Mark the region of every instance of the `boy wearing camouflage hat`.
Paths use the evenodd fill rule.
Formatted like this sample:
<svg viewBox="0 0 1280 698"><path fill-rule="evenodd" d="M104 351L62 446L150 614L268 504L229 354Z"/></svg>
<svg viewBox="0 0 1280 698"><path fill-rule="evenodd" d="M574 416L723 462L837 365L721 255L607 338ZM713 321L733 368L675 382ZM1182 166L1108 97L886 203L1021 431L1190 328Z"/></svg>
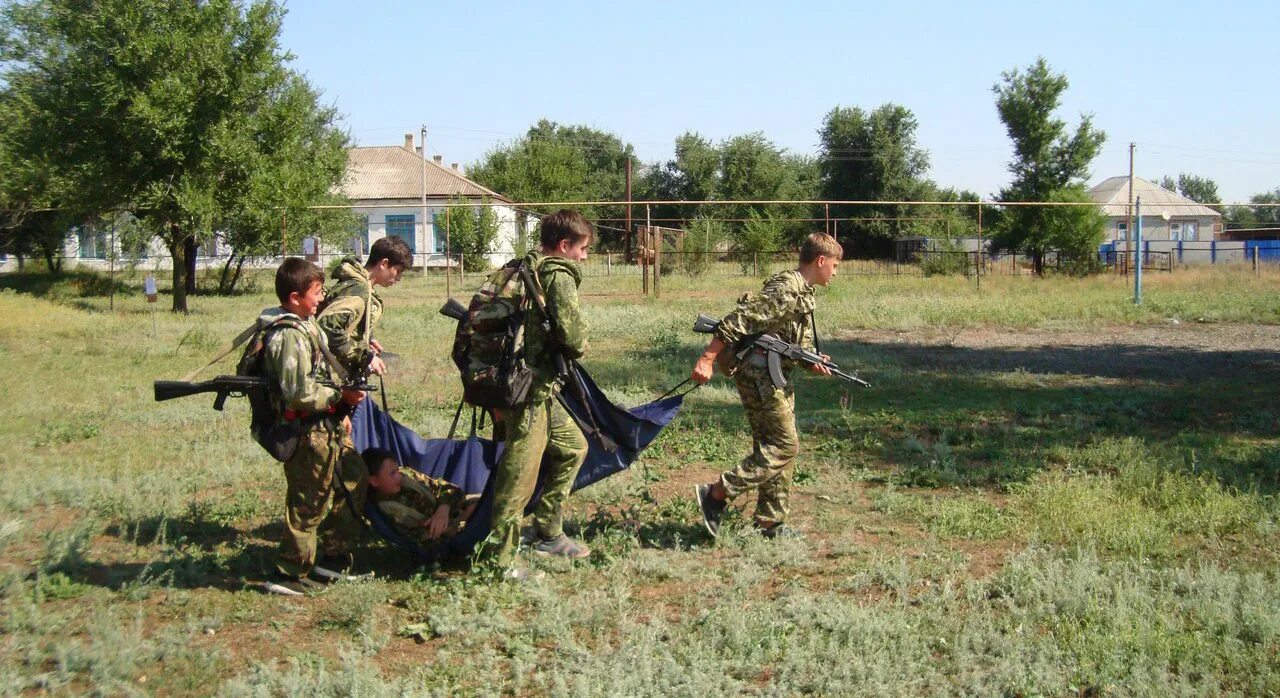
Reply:
<svg viewBox="0 0 1280 698"><path fill-rule="evenodd" d="M814 350L814 286L826 286L835 275L844 250L831 235L813 233L802 243L798 269L778 273L767 280L759 293L742 295L736 310L724 317L693 369L691 379L701 385L710 380L716 363L735 383L753 436L753 449L736 468L723 472L717 480L697 487L695 492L706 528L713 536L717 535L721 518L728 503L750 489L758 490L754 524L767 538L792 537L798 535L784 524L788 512L789 492L799 443L795 420L793 383L789 381L783 389L773 385L764 356L755 351L738 361L733 347L750 335L767 332L786 342ZM818 364L811 369L821 375L830 375L829 369Z"/></svg>
<svg viewBox="0 0 1280 698"><path fill-rule="evenodd" d="M382 346L372 338L373 330L382 316L383 302L375 290L376 286L390 287L399 282L402 272L412 264L412 255L405 241L399 237L391 236L375 241L363 266L356 257L345 257L331 275L333 284L326 296L323 309L317 317L317 323L327 336L330 349L349 374L362 367L362 362L368 361L371 374L381 375L385 369L382 359L377 355L381 353Z"/></svg>

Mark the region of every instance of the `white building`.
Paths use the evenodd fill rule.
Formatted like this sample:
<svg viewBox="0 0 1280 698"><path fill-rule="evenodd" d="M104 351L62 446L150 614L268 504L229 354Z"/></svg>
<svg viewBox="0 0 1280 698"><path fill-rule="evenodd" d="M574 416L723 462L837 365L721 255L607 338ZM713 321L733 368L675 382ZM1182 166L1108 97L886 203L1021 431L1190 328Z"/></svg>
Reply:
<svg viewBox="0 0 1280 698"><path fill-rule="evenodd" d="M403 238L414 253L415 266L445 265L446 240L444 230L447 203L463 200L479 203L486 201L498 204L494 208L499 227L498 239L490 259L491 263L500 264L514 256L518 231L523 231L525 218L507 198L466 178L456 164L445 168L440 155L424 160L419 149L415 149L412 134L406 134L403 146L354 147L349 150L347 173L340 190L351 202L356 213L363 218L364 236L353 243L363 252L376 240L391 234Z"/></svg>
<svg viewBox="0 0 1280 698"><path fill-rule="evenodd" d="M1149 241L1196 242L1216 240L1222 231L1221 213L1141 178L1133 177L1134 196L1141 199L1142 238ZM1089 195L1097 203L1108 220L1105 242L1130 240L1132 236L1129 230L1129 176L1117 176L1105 180L1089 190Z"/></svg>

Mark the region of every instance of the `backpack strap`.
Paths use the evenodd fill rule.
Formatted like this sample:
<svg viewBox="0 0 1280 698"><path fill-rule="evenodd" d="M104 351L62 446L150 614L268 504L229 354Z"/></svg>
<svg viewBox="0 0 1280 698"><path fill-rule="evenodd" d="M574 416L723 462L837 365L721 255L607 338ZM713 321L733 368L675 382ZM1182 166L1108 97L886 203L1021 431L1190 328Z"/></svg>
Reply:
<svg viewBox="0 0 1280 698"><path fill-rule="evenodd" d="M305 322L288 316L283 316L276 319L269 325L262 330L264 334L280 327L291 327L299 330L308 336L313 348L313 371L316 364L323 358L339 383L345 383L348 379L348 373L328 348L326 342L322 341L317 337L305 326Z"/></svg>
<svg viewBox="0 0 1280 698"><path fill-rule="evenodd" d="M261 331L265 329L259 321L255 320L253 324L240 333L233 339L230 347L216 356L206 364L196 369L180 379L183 382L191 382L197 374L222 360Z"/></svg>

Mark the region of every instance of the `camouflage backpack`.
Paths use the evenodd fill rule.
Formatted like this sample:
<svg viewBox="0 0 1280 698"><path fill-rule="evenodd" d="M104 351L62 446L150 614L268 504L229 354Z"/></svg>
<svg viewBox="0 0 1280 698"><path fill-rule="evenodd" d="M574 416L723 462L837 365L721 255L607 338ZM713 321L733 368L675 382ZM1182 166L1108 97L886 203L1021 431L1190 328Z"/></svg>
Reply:
<svg viewBox="0 0 1280 698"><path fill-rule="evenodd" d="M513 260L491 274L470 302L465 319L459 322L452 351L453 361L460 371L465 401L475 406L493 409L509 409L521 407L527 403L534 373L527 365L524 352L524 321L531 302L530 293L538 293L538 289L529 287L522 270L537 272L528 268L522 260Z"/></svg>
<svg viewBox="0 0 1280 698"><path fill-rule="evenodd" d="M299 437L298 425L284 421L278 385L266 375L264 364L265 348L271 333L285 327L301 329L311 338L301 320L290 316L282 316L261 327L249 341L237 366L236 375L268 378L269 389L249 391L247 395L251 413L250 430L255 441L277 460L283 462L289 460L296 449ZM318 367L320 352L319 346L312 337L312 373Z"/></svg>

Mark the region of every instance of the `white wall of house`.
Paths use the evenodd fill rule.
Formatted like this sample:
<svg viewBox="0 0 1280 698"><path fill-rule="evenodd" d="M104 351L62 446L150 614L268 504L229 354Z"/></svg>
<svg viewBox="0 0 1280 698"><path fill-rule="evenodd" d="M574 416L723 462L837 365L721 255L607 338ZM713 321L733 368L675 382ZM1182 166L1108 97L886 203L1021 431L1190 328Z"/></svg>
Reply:
<svg viewBox="0 0 1280 698"><path fill-rule="evenodd" d="M1142 215L1142 234L1144 239L1154 241L1159 240L1172 241L1212 241L1221 230L1220 218L1211 217L1182 217L1174 216L1166 221L1160 216L1152 216ZM1127 230L1128 217L1110 217L1107 224L1105 242L1120 240L1131 240L1133 236L1132 231Z"/></svg>
<svg viewBox="0 0 1280 698"><path fill-rule="evenodd" d="M357 214L367 219L367 244L371 245L377 240L392 234L402 233L414 253L414 266L445 266L445 254L444 223L447 207L428 203L424 222L422 205L396 202L388 205L357 209ZM517 212L512 206L495 206L495 212L498 223L498 237L489 259L491 264L501 264L513 257L517 232ZM366 246L361 252L368 252Z"/></svg>

